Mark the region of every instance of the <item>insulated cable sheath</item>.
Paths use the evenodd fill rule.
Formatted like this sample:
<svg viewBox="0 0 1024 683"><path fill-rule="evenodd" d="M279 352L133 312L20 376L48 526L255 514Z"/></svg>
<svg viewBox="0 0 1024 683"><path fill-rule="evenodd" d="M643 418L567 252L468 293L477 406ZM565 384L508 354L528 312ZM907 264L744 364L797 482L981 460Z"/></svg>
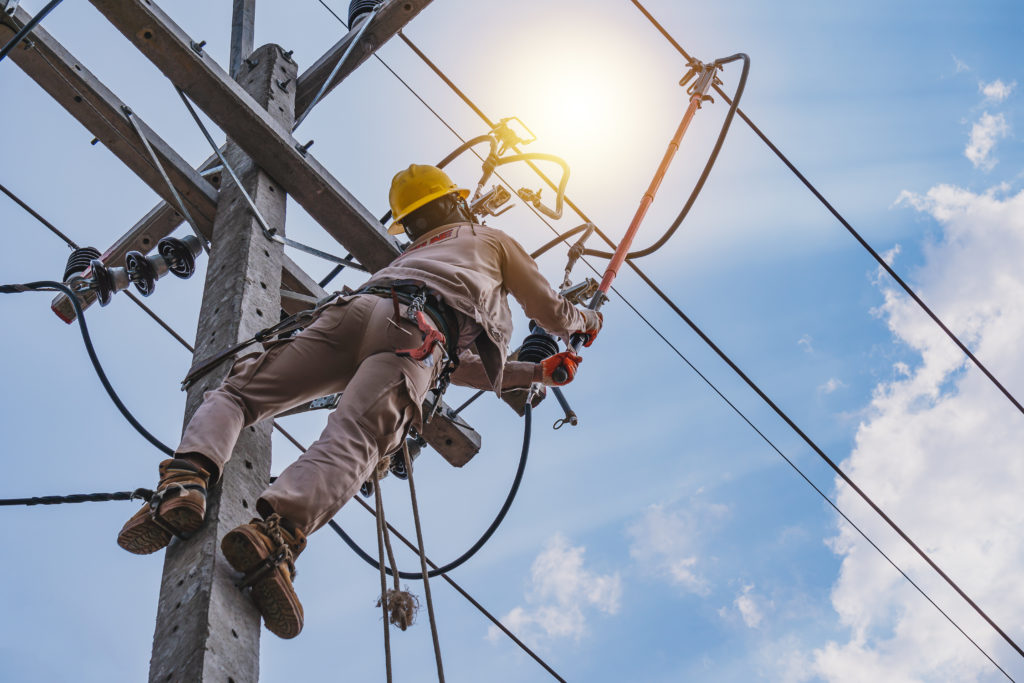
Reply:
<svg viewBox="0 0 1024 683"><path fill-rule="evenodd" d="M527 401L524 412L524 432L522 449L518 467L507 497L493 521L474 544L456 559L427 573L429 579L446 573L462 565L484 546L501 524L515 499L525 471L531 438L532 416L532 408ZM356 554L379 572L381 564L359 546L335 521L331 520L328 524ZM399 571L398 577L409 580L418 580L423 578L422 572L413 572ZM388 567L384 567L388 575L393 575L392 570Z"/></svg>
<svg viewBox="0 0 1024 683"><path fill-rule="evenodd" d="M52 281L39 281L18 285L0 285L0 293L19 293L27 291L59 291L65 294L73 305L87 352L97 375L108 395L125 418L137 432L159 450L170 457L174 457L174 451L142 426L121 400L113 388L102 367L93 345L85 320L84 313L76 295L68 286L63 283Z"/></svg>
<svg viewBox="0 0 1024 683"><path fill-rule="evenodd" d="M725 98L731 105L724 120L715 144L702 172L682 209L663 235L648 247L626 253L626 259L634 259L649 255L661 248L675 233L689 213L701 192L716 162L737 110L739 102L745 89L750 67L750 58L747 54L740 53L718 60L714 63L724 64L739 60L743 61L741 76L732 99ZM611 259L612 253L596 250L585 250L584 255Z"/></svg>

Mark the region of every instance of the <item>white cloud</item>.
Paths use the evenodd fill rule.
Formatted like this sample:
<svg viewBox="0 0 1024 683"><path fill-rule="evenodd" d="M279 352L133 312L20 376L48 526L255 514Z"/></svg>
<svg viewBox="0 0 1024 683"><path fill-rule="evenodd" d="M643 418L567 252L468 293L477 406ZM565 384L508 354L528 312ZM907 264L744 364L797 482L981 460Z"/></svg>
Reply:
<svg viewBox="0 0 1024 683"><path fill-rule="evenodd" d="M955 67L955 73L962 73L970 70L970 66L958 58L954 55L951 55L954 61Z"/></svg>
<svg viewBox="0 0 1024 683"><path fill-rule="evenodd" d="M1024 419L907 297L886 285L880 311L894 336L919 356L919 362L895 366L892 380L877 386L865 422L860 426L845 470L1008 632L1020 635L1024 596L1019 578L1024 567L1024 505L1020 505L1024 481ZM943 227L940 241L925 246L923 265L915 275L915 289L1008 387L1024 394L1024 356L1019 352L1024 322L1024 191L1011 196L1003 186L981 194L942 184L923 196L906 194L904 203L933 217ZM830 600L850 635L815 650L810 658L814 675L829 681L957 681L996 680L1001 676L987 660L844 522L830 545L842 558L841 570ZM983 647L994 653L1013 677L1024 678L1024 664L981 619L869 514L863 504L846 486L838 485L838 506L853 513L864 526Z"/></svg>
<svg viewBox="0 0 1024 683"><path fill-rule="evenodd" d="M629 553L644 570L665 579L689 593L704 596L710 594L710 584L700 571L701 561L698 556L700 530L724 516L727 510L725 506L712 504L692 503L690 508L668 511L661 505L651 505L642 519L628 530L633 540Z"/></svg>
<svg viewBox="0 0 1024 683"><path fill-rule="evenodd" d="M754 587L751 585L745 585L740 593L733 602L740 613L744 623L750 628L757 628L760 624L763 618L763 614L756 598L751 592Z"/></svg>
<svg viewBox="0 0 1024 683"><path fill-rule="evenodd" d="M563 535L555 534L532 564L530 585L525 594L526 606L517 606L501 619L506 626L522 638L536 643L543 638L572 638L577 640L586 632L587 610L594 609L609 614L618 612L622 592L621 579L617 573L602 575L584 569L585 546L571 547ZM488 639L496 640L502 633L493 625L488 632Z"/></svg>
<svg viewBox="0 0 1024 683"><path fill-rule="evenodd" d="M818 387L818 391L825 394L830 394L841 388L845 388L847 385L837 378L831 378L825 382L825 383Z"/></svg>
<svg viewBox="0 0 1024 683"><path fill-rule="evenodd" d="M804 334L797 342L798 346L800 346L805 352L810 353L814 353L813 342L813 338L808 334Z"/></svg>
<svg viewBox="0 0 1024 683"><path fill-rule="evenodd" d="M1009 127L1003 114L992 115L985 111L981 117L972 127L965 152L965 156L971 161L975 168L990 170L996 165L997 160L991 156L993 149L999 140L1009 135Z"/></svg>
<svg viewBox="0 0 1024 683"><path fill-rule="evenodd" d="M990 83L979 82L979 90L985 97L987 102L1000 103L1007 99L1017 84L1016 81L1006 84L998 79Z"/></svg>

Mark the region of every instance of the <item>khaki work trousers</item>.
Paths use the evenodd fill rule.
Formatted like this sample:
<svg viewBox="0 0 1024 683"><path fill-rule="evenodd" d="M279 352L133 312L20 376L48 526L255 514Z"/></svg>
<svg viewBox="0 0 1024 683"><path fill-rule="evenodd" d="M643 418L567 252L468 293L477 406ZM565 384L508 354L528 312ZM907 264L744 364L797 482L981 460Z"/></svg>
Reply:
<svg viewBox="0 0 1024 683"><path fill-rule="evenodd" d="M369 476L381 456L399 449L408 425L419 421L422 401L441 367L441 348L436 346L432 366L396 355L394 350L420 346L423 338L416 325L403 316L395 325L393 301L372 295L356 295L340 299L323 310L315 322L293 338L272 342L264 352L240 357L221 386L204 394L204 400L184 431L177 453L201 453L223 470L242 428L319 397L344 391L320 438L262 494L260 500L308 534L326 524Z"/></svg>

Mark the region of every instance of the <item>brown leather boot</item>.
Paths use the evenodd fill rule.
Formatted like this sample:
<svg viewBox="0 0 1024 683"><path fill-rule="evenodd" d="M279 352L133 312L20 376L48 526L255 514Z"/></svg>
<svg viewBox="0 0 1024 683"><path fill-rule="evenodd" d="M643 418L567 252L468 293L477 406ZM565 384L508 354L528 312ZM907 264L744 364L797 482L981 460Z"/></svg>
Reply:
<svg viewBox="0 0 1024 683"><path fill-rule="evenodd" d="M136 554L149 554L168 546L172 535L183 537L195 532L202 525L205 514L207 485L211 475L205 469L181 459L168 459L159 464L160 479L154 496L145 506L126 522L118 536L117 543L124 549Z"/></svg>
<svg viewBox="0 0 1024 683"><path fill-rule="evenodd" d="M304 616L302 606L292 585L296 573L294 561L306 546L306 536L301 530L286 528L287 523L276 513L268 516L266 520L256 519L229 532L223 539L221 545L224 556L235 570L245 574L238 584L240 588L250 587L253 600L264 619L267 629L281 638L293 638L301 632Z"/></svg>

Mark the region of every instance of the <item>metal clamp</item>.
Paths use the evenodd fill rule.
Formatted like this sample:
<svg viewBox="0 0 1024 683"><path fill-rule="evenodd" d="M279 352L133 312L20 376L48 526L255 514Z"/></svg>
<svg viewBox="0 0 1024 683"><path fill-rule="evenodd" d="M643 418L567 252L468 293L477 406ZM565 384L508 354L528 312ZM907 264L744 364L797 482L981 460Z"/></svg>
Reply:
<svg viewBox="0 0 1024 683"><path fill-rule="evenodd" d="M502 145L497 153L499 157L508 150L519 145L526 145L534 142L537 138L531 129L520 119L516 116L501 118L498 123L493 126L490 132L498 141ZM511 122L515 122L524 129L529 138L523 138L513 127L508 124Z"/></svg>
<svg viewBox="0 0 1024 683"><path fill-rule="evenodd" d="M509 205L502 208L511 198L511 193L501 185L495 185L491 190L474 201L469 207L470 212L477 217L492 216L496 217L504 213L513 208L513 205Z"/></svg>
<svg viewBox="0 0 1024 683"><path fill-rule="evenodd" d="M599 287L599 283L594 279L589 277L584 280L574 285L570 285L562 289L558 294L575 305L586 305L588 301L597 291Z"/></svg>

